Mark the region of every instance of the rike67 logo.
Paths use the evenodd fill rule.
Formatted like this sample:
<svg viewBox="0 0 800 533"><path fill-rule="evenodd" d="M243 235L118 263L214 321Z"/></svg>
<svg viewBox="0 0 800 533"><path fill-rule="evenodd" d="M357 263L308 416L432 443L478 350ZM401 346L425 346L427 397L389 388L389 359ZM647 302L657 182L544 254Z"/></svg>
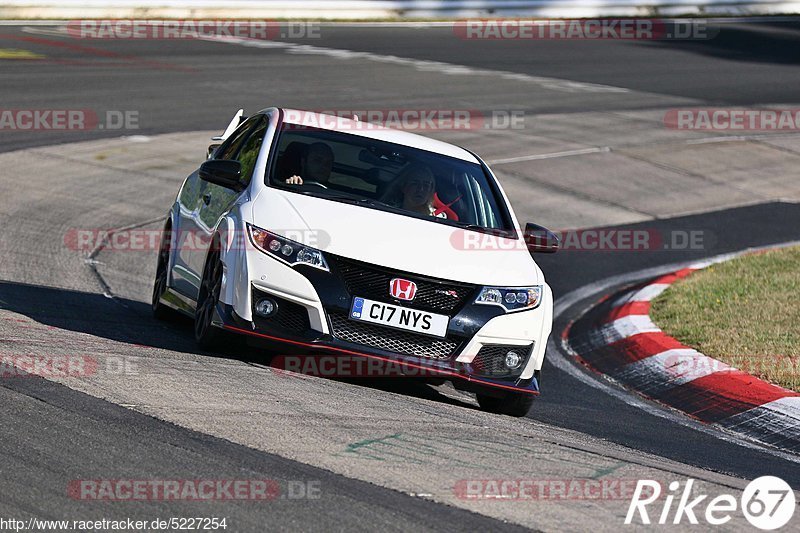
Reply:
<svg viewBox="0 0 800 533"><path fill-rule="evenodd" d="M669 482L667 494L662 494L662 487L659 482L651 480L638 480L625 520L625 524L636 522L644 524L679 524L683 523L700 524L698 517L711 525L723 525L729 522L738 508L752 526L762 530L775 530L788 524L794 513L796 502L795 495L788 483L777 477L771 476L762 476L750 482L745 488L738 501L733 495L723 494L710 499L708 494L697 494L693 492L694 480L688 479L682 489L679 481Z"/></svg>

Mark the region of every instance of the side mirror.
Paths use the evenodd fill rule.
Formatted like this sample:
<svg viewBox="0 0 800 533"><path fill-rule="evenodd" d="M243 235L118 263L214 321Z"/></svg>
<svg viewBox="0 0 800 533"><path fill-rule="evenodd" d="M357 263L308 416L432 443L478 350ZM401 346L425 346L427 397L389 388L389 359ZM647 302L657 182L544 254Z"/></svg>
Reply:
<svg viewBox="0 0 800 533"><path fill-rule="evenodd" d="M536 253L554 253L558 251L560 246L560 242L558 236L553 232L548 229L533 223L528 223L525 227L524 237L528 249L531 254Z"/></svg>
<svg viewBox="0 0 800 533"><path fill-rule="evenodd" d="M199 177L203 180L238 192L244 188L240 181L241 173L241 165L239 161L229 160L208 160L201 165L199 171Z"/></svg>

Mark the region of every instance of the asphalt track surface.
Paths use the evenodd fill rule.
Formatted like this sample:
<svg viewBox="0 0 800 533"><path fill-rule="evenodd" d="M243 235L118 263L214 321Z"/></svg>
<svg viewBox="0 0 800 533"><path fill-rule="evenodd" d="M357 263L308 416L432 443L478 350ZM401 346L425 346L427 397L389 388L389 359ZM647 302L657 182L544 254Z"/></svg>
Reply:
<svg viewBox="0 0 800 533"><path fill-rule="evenodd" d="M24 513L45 517L103 516L107 505L72 501L64 495L65 480L80 478L172 478L194 473L196 478L265 477L280 480L319 480L327 497L300 503L281 500L266 508L244 503L213 503L236 523L236 530L259 531L265 523L280 529L511 529L519 526L396 491L187 429L45 380L22 378L0 382L3 410L0 509L4 515ZM371 63L340 69L338 75L298 86L285 72L312 73L316 64L305 55L291 56L278 72L259 62L263 50L211 42L107 42L75 43L56 35L31 34L16 27L1 27L0 48L27 48L47 57L42 61L1 62L0 91L6 108L48 108L135 109L143 119L137 135L213 129L225 124L236 107L252 110L274 104L305 108L385 108L417 100L387 84L383 91L362 90L360 81L373 76ZM598 98L591 92L563 98L516 100L512 106L530 113L573 113L591 109L625 112L687 99L708 104L752 106L796 102L800 73L800 24L729 25L715 40L684 43L603 42L461 42L446 28L429 29L330 27L312 45L401 56L637 90L630 98ZM773 473L800 489L800 463L782 459L755 447L746 447L642 411L577 380L546 362L542 381L543 393L529 417L533 420L691 466L744 479ZM144 344L183 353L192 352L190 330L178 323L169 334L149 335L151 320L142 301L107 299L98 285L95 294L48 287L53 269L64 269L64 276L93 277L88 271L71 272L69 263L42 264L28 234L7 204L4 226L0 295L1 306L51 327L52 347L59 345L58 331L86 331L103 338ZM703 250L623 253L578 251L537 258L557 297L611 276L752 247L800 239L800 206L794 203L772 202L624 225L653 231L702 230L709 237ZM119 132L93 131L78 133L29 132L3 133L0 152L78 141L119 136ZM453 98L469 104L471 92L491 91L492 79L472 77L444 88L426 86L426 74L402 72L407 82L439 95L442 107ZM125 507L125 517L187 516L197 512L196 503L150 502ZM25 163L15 169L2 168L4 188L24 190ZM398 403L430 395L410 386L387 386ZM553 327L558 335L568 319L601 295L594 295L570 309ZM58 210L62 217L74 215L58 199L45 197L37 208ZM342 387L368 388L343 382ZM149 281L150 270L140 276Z"/></svg>
<svg viewBox="0 0 800 533"><path fill-rule="evenodd" d="M258 65L261 50L237 47L231 51L215 43L192 41L134 41L94 40L64 43L64 38L20 32L18 28L4 26L1 30L3 47L28 49L48 56L32 73L29 63L3 63L2 94L21 108L41 106L73 108L78 101L90 103L92 109L136 109L144 117L157 117L140 124L142 134L206 129L230 119L232 102L248 109L263 108L276 92L286 107L335 109L372 106L394 101L386 95L361 94L358 81L370 71L342 71L337 80L321 79L313 86L304 85L302 95L282 90L292 80L275 80L268 69ZM715 39L687 41L479 41L459 39L449 27L424 29L343 27L323 27L319 38L290 41L295 43L377 53L591 83L628 88L649 93L690 98L717 105L754 105L797 101L794 89L800 82L797 47L800 36L800 22L720 25L720 33ZM584 111L588 106L580 99L529 99L519 109L539 113ZM74 134L49 133L9 135L0 150L75 140ZM636 100L617 99L592 103L592 110L630 110L646 105ZM440 95L442 101L470 96L469 85L455 93ZM111 136L115 132L92 132L90 137ZM48 87L46 92L30 90L32 86Z"/></svg>

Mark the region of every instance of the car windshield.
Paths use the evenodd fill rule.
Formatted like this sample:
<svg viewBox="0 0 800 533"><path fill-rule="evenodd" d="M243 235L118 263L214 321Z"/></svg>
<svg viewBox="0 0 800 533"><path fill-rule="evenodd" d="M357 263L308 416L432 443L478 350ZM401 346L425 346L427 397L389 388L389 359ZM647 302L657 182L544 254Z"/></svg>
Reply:
<svg viewBox="0 0 800 533"><path fill-rule="evenodd" d="M271 186L335 201L340 201L427 219L436 222L479 229L509 232L514 230L510 215L498 190L479 164L410 147L336 131L284 124L277 145L277 157L270 171L269 182Z"/></svg>

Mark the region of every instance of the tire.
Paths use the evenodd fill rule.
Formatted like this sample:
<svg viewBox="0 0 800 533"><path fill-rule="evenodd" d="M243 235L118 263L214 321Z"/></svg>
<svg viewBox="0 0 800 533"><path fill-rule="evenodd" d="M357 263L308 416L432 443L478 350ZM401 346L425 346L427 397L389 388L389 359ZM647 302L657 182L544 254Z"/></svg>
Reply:
<svg viewBox="0 0 800 533"><path fill-rule="evenodd" d="M222 278L222 265L218 247L215 240L208 253L202 276L195 314L194 327L195 339L199 348L210 351L215 351L221 348L224 332L211 324L219 300Z"/></svg>
<svg viewBox="0 0 800 533"><path fill-rule="evenodd" d="M168 269L171 253L171 231L168 225L164 230L159 248L156 271L155 276L151 304L152 313L155 318L159 320L170 320L176 317L176 312L163 304L160 300L167 289Z"/></svg>
<svg viewBox="0 0 800 533"><path fill-rule="evenodd" d="M533 394L509 392L500 397L481 394L476 394L478 403L482 410L493 413L506 415L516 417L525 417L531 409L535 398Z"/></svg>

